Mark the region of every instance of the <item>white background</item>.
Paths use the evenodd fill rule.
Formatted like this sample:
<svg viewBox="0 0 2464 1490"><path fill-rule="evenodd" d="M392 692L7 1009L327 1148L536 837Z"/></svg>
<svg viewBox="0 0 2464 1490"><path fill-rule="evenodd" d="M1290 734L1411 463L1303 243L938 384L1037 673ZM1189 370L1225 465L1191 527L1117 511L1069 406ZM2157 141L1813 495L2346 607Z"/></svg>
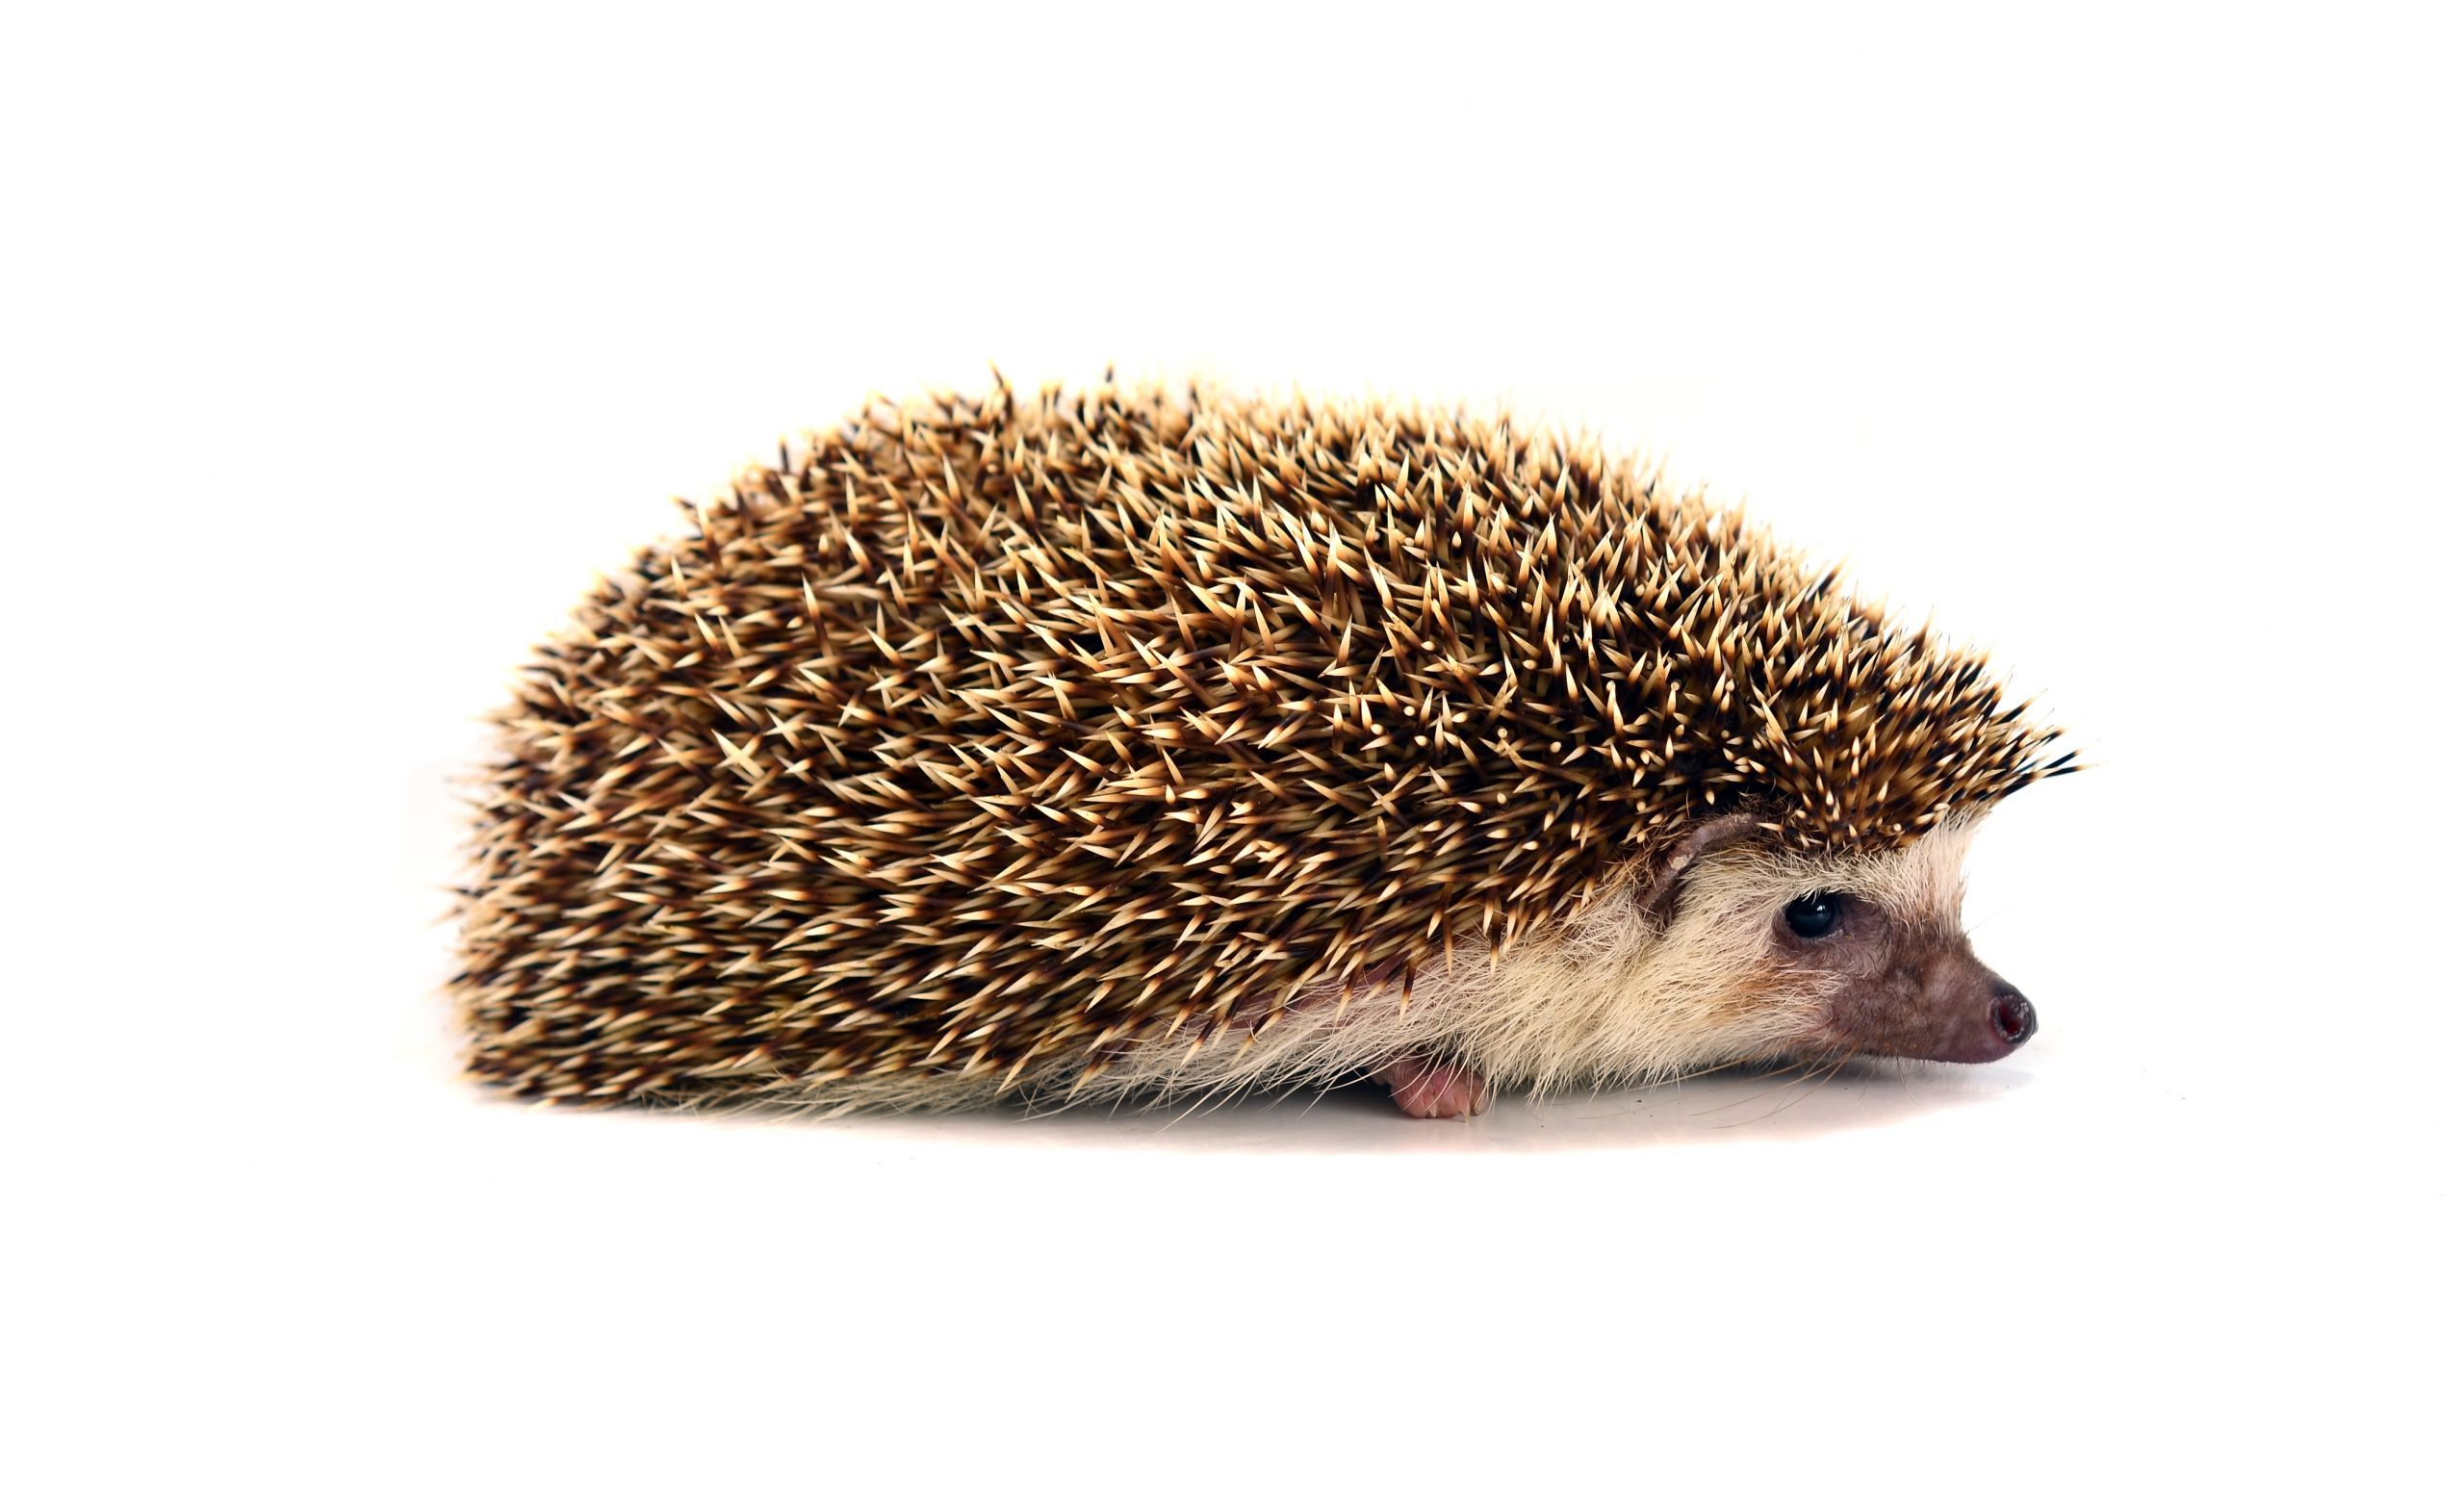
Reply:
<svg viewBox="0 0 2464 1490"><path fill-rule="evenodd" d="M2458 1386L2455 557L2460 398L2458 39L2433 7L1700 14L1140 8L1083 13L824 10L28 8L1 35L8 646L7 1315L0 1326L0 1475L15 1484L2453 1483ZM1908 610L1992 648L2098 766L2014 798L1979 844L1970 905L1979 950L2037 999L2045 1032L2003 1066L1785 1084L1716 1080L1416 1125L1359 1096L1200 1115L777 1122L538 1111L463 1086L439 997L459 818L450 792L512 668L591 582L785 432L836 419L868 392L983 385L990 359L1017 381L1204 371L1240 385L1506 401L1666 457Z"/></svg>

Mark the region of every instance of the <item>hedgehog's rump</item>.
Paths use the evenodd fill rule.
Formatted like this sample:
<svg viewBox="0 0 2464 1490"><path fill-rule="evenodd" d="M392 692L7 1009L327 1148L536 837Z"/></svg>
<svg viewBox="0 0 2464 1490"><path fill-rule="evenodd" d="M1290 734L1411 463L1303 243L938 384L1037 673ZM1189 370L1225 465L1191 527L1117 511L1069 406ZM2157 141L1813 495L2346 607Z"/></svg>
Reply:
<svg viewBox="0 0 2464 1490"><path fill-rule="evenodd" d="M702 510L699 527L601 588L523 678L484 809L457 985L477 1072L531 1095L714 1097L789 1083L929 1072L1002 1075L1258 1017L1305 988L1403 984L1454 938L1512 938L1561 917L1630 858L1705 813L1752 811L1805 847L1888 847L2050 771L2048 734L2003 706L1980 661L1903 635L1749 530L1583 446L1426 411L1118 391L873 407Z"/></svg>

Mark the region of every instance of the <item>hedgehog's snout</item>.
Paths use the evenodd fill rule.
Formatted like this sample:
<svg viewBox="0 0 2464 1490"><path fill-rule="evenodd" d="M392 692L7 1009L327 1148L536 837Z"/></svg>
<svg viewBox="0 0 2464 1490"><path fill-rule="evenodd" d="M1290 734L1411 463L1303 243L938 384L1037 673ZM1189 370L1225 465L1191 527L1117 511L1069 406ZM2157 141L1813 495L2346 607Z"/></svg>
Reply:
<svg viewBox="0 0 2464 1490"><path fill-rule="evenodd" d="M1901 1052L1947 1062L1977 1064L2000 1060L2030 1039L2037 1030L2037 1017L2032 1003L2017 989L1970 958L1956 959L1947 976L1936 975L1949 987L1940 989L1932 1000L1939 1013L1934 1046Z"/></svg>
<svg viewBox="0 0 2464 1490"><path fill-rule="evenodd" d="M1843 959L1842 976L1829 998L1828 1035L1839 1044L1865 1054L1972 1064L1999 1061L2034 1036L2039 1021L2031 1000L1977 959L1962 938L1908 938L1879 917L1859 914L1853 901L1843 921L1845 931L1816 944L1827 954Z"/></svg>

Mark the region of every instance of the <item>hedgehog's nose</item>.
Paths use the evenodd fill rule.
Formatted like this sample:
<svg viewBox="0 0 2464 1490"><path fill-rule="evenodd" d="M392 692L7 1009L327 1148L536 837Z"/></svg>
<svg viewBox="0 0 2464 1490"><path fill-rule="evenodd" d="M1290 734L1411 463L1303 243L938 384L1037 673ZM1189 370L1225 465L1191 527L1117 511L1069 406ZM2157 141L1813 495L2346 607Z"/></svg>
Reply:
<svg viewBox="0 0 2464 1490"><path fill-rule="evenodd" d="M2001 983L1990 1002L1990 1018L1993 1029L2008 1044L2015 1047L2024 1042L2037 1031L2037 1021L2032 1004L2015 989Z"/></svg>

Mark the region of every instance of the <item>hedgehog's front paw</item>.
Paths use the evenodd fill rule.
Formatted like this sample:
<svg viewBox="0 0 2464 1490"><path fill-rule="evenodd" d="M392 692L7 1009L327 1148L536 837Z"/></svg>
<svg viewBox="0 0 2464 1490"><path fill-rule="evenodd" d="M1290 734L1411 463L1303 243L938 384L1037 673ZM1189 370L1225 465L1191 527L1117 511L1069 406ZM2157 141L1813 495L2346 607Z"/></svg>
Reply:
<svg viewBox="0 0 2464 1490"><path fill-rule="evenodd" d="M1447 1118L1476 1116L1488 1110L1491 1095L1482 1077L1475 1071L1427 1057L1405 1054L1373 1074L1372 1078L1389 1091L1398 1107L1409 1117Z"/></svg>

